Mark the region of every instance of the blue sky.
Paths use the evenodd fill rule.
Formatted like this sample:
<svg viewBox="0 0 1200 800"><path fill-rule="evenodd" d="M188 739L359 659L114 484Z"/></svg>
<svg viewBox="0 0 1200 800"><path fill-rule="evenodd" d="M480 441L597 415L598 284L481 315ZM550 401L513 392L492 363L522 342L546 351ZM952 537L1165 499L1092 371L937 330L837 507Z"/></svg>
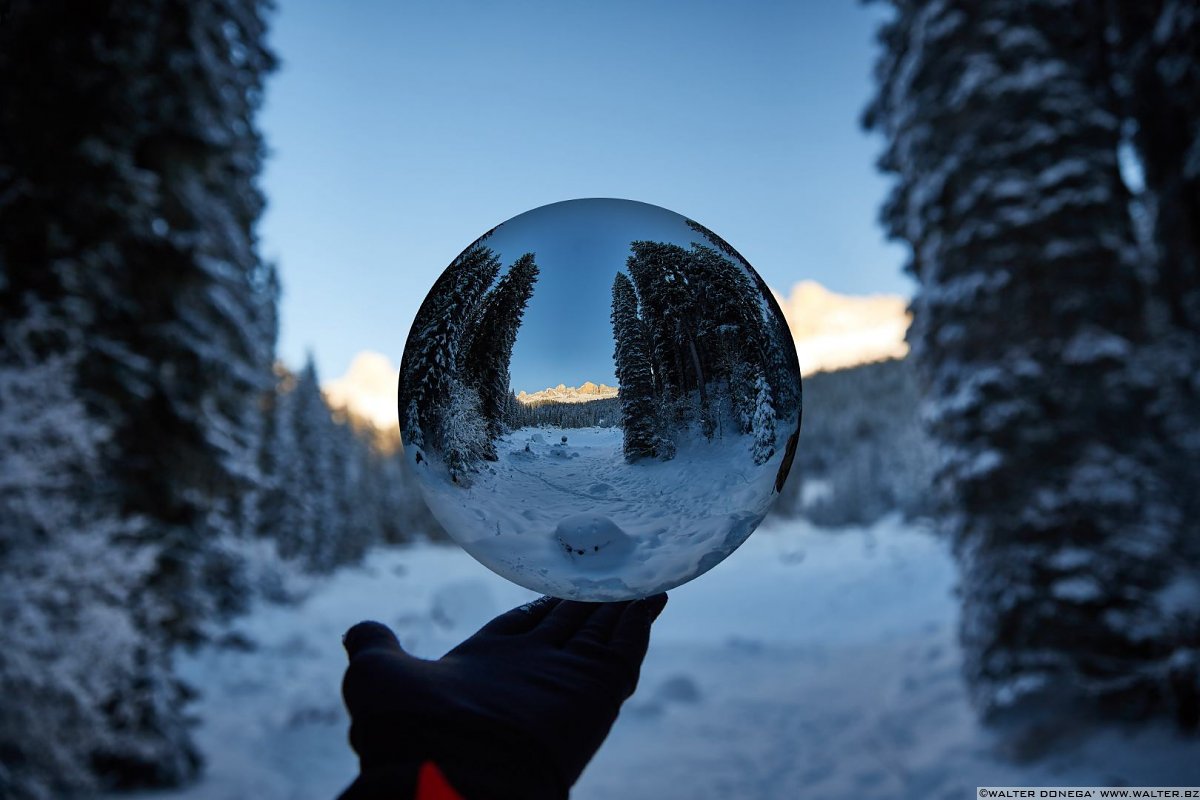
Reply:
<svg viewBox="0 0 1200 800"><path fill-rule="evenodd" d="M279 356L294 366L311 350L324 379L339 376L361 349L381 351L398 364L413 315L440 270L483 231L522 212L554 202L581 197L619 197L656 204L697 220L724 236L780 291L805 278L846 293L911 293L900 246L885 243L875 218L888 183L872 166L882 144L859 129L858 116L869 94L876 9L849 0L773 3L687 2L523 3L282 0L274 16L271 40L283 66L270 81L261 122L270 152L263 183L270 205L260 227L263 254L278 263L284 283Z"/></svg>
<svg viewBox="0 0 1200 800"><path fill-rule="evenodd" d="M535 391L562 383L575 387L588 380L615 386L611 319L611 291L616 272L625 270L631 240L671 241L684 246L704 239L687 227L685 218L655 206L613 199L591 199L583 201L558 203L530 211L506 223L485 243L499 255L506 268L525 252L533 252L540 272L533 294L523 316L510 365L511 386L516 390Z"/></svg>

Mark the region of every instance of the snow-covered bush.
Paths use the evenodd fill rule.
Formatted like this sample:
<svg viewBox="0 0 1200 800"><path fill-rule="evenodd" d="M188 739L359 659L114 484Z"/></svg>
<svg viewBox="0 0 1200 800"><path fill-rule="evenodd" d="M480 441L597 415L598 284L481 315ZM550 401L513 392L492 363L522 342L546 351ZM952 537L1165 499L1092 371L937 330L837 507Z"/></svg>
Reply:
<svg viewBox="0 0 1200 800"><path fill-rule="evenodd" d="M469 481L469 474L485 456L489 442L487 424L480 411L480 400L476 390L456 378L450 381L448 397L442 413L440 437L443 444L442 457L454 482L465 484Z"/></svg>

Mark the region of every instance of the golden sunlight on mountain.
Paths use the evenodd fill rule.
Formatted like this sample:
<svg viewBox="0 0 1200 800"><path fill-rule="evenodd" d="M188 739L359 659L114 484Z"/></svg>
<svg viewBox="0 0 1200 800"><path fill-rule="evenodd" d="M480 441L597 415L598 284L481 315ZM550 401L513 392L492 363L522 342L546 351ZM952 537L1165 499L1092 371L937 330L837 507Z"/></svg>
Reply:
<svg viewBox="0 0 1200 800"><path fill-rule="evenodd" d="M530 393L523 390L517 392L516 399L526 405L530 405L550 402L567 403L583 403L595 400L612 398L618 396L618 388L602 383L598 385L590 381L585 381L580 387L569 387L562 384Z"/></svg>
<svg viewBox="0 0 1200 800"><path fill-rule="evenodd" d="M346 409L358 417L363 418L382 430L397 430L399 426L396 404L398 369L386 355L370 351L362 351L356 355L347 371L343 376L323 384L322 389L327 401L333 408Z"/></svg>
<svg viewBox="0 0 1200 800"><path fill-rule="evenodd" d="M880 295L858 296L835 294L814 281L803 281L794 285L786 298L775 291L775 297L783 311L796 344L802 375L807 375L813 372L833 370L884 359L904 357L908 351L905 334L911 319L906 309L906 300L898 295Z"/></svg>

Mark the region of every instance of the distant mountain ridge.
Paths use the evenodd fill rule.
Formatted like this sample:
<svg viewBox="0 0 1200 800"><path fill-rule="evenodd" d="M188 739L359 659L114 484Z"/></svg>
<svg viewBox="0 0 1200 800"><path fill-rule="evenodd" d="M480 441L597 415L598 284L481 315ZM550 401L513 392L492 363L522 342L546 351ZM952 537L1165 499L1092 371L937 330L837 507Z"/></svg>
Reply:
<svg viewBox="0 0 1200 800"><path fill-rule="evenodd" d="M815 372L837 370L868 363L904 357L909 350L905 338L910 319L905 298L895 295L844 295L829 291L815 281L801 281L793 286L788 296L774 292L794 339L802 375L806 377Z"/></svg>
<svg viewBox="0 0 1200 800"><path fill-rule="evenodd" d="M516 398L521 403L526 405L551 402L564 403L581 403L604 399L613 398L618 395L618 387L610 386L604 383L596 384L590 381L586 381L578 387L569 387L562 384L531 393L523 390L517 393Z"/></svg>

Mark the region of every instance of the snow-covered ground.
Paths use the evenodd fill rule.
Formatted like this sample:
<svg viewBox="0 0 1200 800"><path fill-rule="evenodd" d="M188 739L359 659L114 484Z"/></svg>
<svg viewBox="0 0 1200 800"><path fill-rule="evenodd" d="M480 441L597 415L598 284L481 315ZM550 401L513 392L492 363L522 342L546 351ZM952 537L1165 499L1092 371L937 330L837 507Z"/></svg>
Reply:
<svg viewBox="0 0 1200 800"><path fill-rule="evenodd" d="M866 529L823 532L798 522L764 526L719 567L675 591L654 632L639 691L626 705L611 735L576 786L575 800L659 798L966 798L980 785L1197 785L1200 777L1195 741L1179 738L1166 728L1107 730L1078 736L1053 755L1034 762L1006 762L990 735L976 725L960 682L951 561L940 541L893 518ZM332 797L356 774L338 689L344 664L339 635L358 620L372 617L391 624L412 653L436 658L495 614L532 596L484 569L458 548L425 545L372 552L365 567L345 569L316 586L300 606L261 605L233 627L251 648L209 647L182 662L183 674L200 688L198 741L208 756L207 776L198 785L157 798L221 800L251 797L267 800Z"/></svg>
<svg viewBox="0 0 1200 800"><path fill-rule="evenodd" d="M518 429L497 440L498 461L484 464L466 487L452 483L437 459L427 457L416 469L431 510L445 528L475 557L506 577L538 592L590 600L619 600L651 594L679 585L717 564L744 541L765 516L774 498L773 487L783 455L783 446L761 466L753 463L753 436L729 435L708 440L700 434L679 436L677 455L669 461L646 459L631 465L624 460L620 427L568 428L543 427ZM792 427L781 421L777 439L782 445Z"/></svg>

